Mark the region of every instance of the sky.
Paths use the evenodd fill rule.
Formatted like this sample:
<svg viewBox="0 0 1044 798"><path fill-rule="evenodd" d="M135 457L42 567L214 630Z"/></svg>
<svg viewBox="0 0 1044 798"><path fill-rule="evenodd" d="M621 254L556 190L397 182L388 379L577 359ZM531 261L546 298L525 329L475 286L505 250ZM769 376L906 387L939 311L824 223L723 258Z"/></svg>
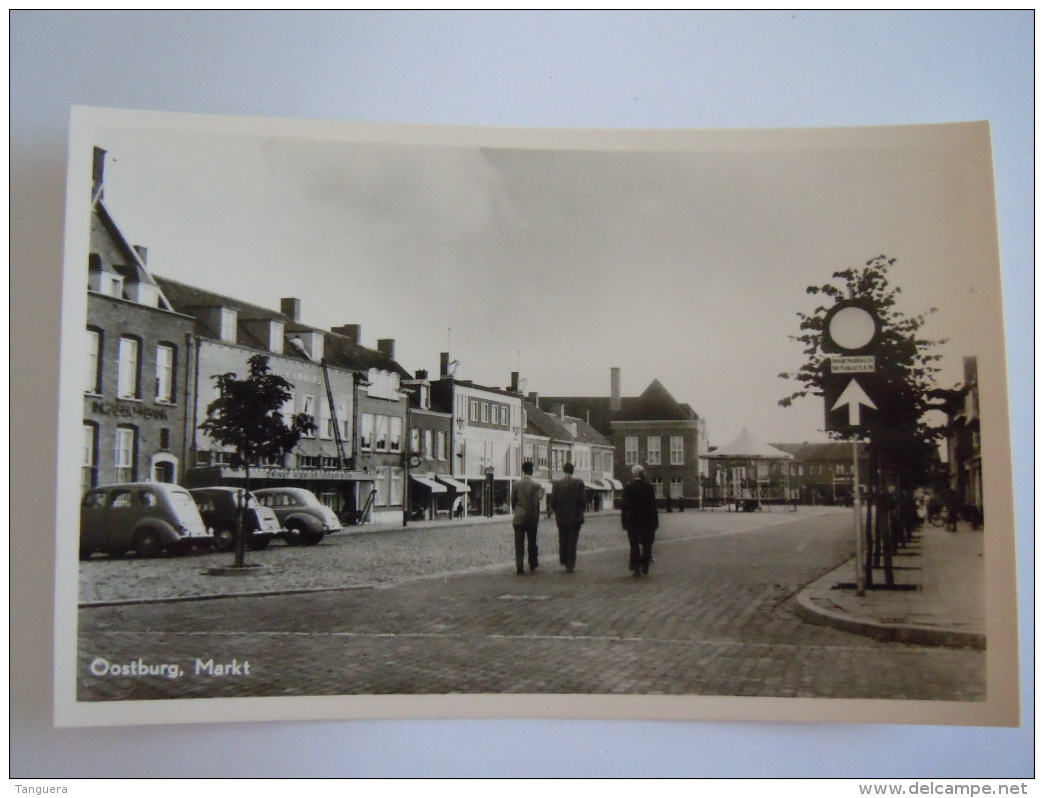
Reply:
<svg viewBox="0 0 1044 798"><path fill-rule="evenodd" d="M612 144L566 136L555 146L544 135L520 134L506 147L501 137L473 133L447 145L445 135L423 144L382 141L381 131L334 137L270 126L263 120L214 127L198 116L188 125L106 123L91 127L82 141L108 150L105 204L130 241L147 247L153 273L278 310L281 296L301 299L303 321L320 328L360 323L364 345L395 338L397 359L404 368L437 374L440 351L461 362L457 377L504 388L515 370L540 395L609 395L610 368L620 367L623 396L637 396L655 379L705 419L711 446L725 445L746 427L756 438L777 442L824 441L822 399L809 397L783 409L777 403L796 387L778 376L802 365L797 315L818 305L804 288L828 282L836 269L859 267L880 253L897 259L890 278L902 291L901 309L911 315L937 307L923 333L943 339L944 388L960 381L962 355L980 355L1000 317L992 194L979 134L964 126L853 131L708 132L679 140L615 139Z"/></svg>

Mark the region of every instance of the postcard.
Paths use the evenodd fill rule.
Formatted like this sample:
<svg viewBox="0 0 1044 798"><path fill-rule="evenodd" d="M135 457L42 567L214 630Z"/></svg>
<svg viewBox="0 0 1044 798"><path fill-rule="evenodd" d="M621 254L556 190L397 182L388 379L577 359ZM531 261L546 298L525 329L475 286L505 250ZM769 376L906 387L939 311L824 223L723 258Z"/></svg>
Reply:
<svg viewBox="0 0 1044 798"><path fill-rule="evenodd" d="M54 693L59 727L275 719L483 717L807 721L1011 726L1019 723L1014 513L1000 268L989 124L982 122L830 129L628 131L467 128L191 115L79 107L72 110L67 182L57 496Z"/></svg>

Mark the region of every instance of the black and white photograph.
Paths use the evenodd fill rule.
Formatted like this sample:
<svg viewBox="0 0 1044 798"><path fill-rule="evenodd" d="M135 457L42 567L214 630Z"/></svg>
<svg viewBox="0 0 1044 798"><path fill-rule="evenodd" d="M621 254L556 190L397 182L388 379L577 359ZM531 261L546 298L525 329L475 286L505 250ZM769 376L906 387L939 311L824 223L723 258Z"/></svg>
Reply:
<svg viewBox="0 0 1044 798"><path fill-rule="evenodd" d="M980 122L874 127L634 132L360 124L75 107L71 121L63 286L54 707L58 726L363 717L547 717L799 720L1001 726L1018 724L1015 540L1001 278L989 123Z"/></svg>

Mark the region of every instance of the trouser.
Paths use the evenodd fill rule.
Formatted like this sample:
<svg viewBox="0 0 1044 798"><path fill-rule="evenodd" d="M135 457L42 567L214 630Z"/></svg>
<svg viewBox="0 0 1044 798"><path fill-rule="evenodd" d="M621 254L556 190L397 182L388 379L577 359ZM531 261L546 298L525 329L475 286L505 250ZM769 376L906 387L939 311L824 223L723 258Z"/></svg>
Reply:
<svg viewBox="0 0 1044 798"><path fill-rule="evenodd" d="M647 570L652 558L652 549L655 536L655 529L640 529L634 530L628 529L627 533L630 546L629 565L630 570L634 571L640 568Z"/></svg>
<svg viewBox="0 0 1044 798"><path fill-rule="evenodd" d="M516 568L520 570L524 565L524 558L528 542L528 552L529 566L531 570L537 568L538 564L537 531L537 524L531 525L513 525L515 538L515 548Z"/></svg>
<svg viewBox="0 0 1044 798"><path fill-rule="evenodd" d="M568 523L558 524L560 561L565 567L571 569L575 567L578 541L582 522L574 522Z"/></svg>

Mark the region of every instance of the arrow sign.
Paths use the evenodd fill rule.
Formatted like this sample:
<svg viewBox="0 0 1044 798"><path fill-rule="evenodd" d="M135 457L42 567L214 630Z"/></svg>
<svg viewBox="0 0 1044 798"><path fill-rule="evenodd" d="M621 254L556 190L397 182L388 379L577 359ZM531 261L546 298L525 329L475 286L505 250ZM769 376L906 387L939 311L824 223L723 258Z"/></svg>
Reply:
<svg viewBox="0 0 1044 798"><path fill-rule="evenodd" d="M865 406L876 411L877 407L873 402L859 383L853 377L830 409L834 411L841 407L848 405L848 425L855 427L860 425L860 406Z"/></svg>

